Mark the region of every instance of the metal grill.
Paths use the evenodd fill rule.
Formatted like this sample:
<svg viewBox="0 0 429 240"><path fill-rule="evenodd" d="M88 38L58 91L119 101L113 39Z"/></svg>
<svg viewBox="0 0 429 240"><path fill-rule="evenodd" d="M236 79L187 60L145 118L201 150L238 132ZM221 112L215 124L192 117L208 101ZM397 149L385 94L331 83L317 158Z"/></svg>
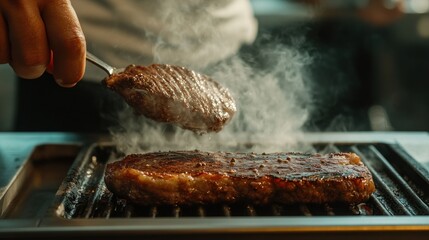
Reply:
<svg viewBox="0 0 429 240"><path fill-rule="evenodd" d="M368 202L350 205L346 204L307 204L285 205L276 204L267 206L261 206L245 204L223 205L173 206L136 206L116 197L107 190L103 180L103 176L106 163L120 157L111 145L95 145L80 155L70 170L60 189L61 195L57 196L54 206L55 215L68 219L97 218L174 218L197 217L205 218L216 217L226 217L230 218L247 216L251 217L268 216L331 216L380 215L384 216L417 215L429 215L429 173L398 146L397 145L379 144L314 144L315 151L324 153L337 152L356 152L372 173L376 187L376 191Z"/></svg>

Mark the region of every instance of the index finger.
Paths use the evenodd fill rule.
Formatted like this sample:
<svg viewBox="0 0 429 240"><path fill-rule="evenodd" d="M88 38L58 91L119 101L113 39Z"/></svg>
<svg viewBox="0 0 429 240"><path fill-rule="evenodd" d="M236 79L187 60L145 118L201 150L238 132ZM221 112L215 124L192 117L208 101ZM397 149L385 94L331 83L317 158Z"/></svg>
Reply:
<svg viewBox="0 0 429 240"><path fill-rule="evenodd" d="M42 17L46 25L46 29L48 37L49 44L53 54L53 74L58 83L63 86L74 86L83 76L85 68L86 45L84 35L75 12L71 4L68 0L63 0L61 1L47 1L47 2L42 11Z"/></svg>

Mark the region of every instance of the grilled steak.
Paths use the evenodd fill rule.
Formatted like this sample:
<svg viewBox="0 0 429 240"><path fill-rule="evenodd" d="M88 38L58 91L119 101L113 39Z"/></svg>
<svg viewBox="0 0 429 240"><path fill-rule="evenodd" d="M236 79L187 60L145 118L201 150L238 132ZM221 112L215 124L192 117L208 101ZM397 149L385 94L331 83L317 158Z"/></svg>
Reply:
<svg viewBox="0 0 429 240"><path fill-rule="evenodd" d="M200 74L182 67L164 64L155 64L148 66L140 66L130 65L123 72L112 75L104 80L105 85L122 96L128 104L134 108L138 114L142 114L157 121L177 124L183 128L192 130L197 132L220 131L223 127L232 117L236 110L235 102L228 90L215 81L205 75Z"/></svg>
<svg viewBox="0 0 429 240"><path fill-rule="evenodd" d="M128 155L123 160L108 164L104 180L109 190L119 197L124 198L141 205L164 204L202 204L248 202L258 204L285 203L312 203L339 202L358 203L368 199L375 189L371 174L355 153L340 153L324 155L316 154L288 153L255 154L247 153L210 152L194 151L176 151L174 152L159 152Z"/></svg>

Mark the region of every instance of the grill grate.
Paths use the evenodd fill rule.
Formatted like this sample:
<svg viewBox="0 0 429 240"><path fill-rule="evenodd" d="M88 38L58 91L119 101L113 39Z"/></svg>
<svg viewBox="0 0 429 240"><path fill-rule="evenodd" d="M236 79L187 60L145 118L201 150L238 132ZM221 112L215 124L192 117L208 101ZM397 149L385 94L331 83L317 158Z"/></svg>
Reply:
<svg viewBox="0 0 429 240"><path fill-rule="evenodd" d="M334 204L303 204L285 205L275 204L267 206L259 206L246 204L190 206L135 206L117 198L108 191L103 181L104 170L106 163L119 158L113 146L108 145L104 146L98 145L90 147L74 164L59 190L62 194L57 196L54 210L57 215L68 219L81 218L164 218L199 217L203 218L214 217L227 217L246 216L250 217L267 216L346 216L363 215L367 216L378 215L390 216L409 215L429 215L429 173L397 146L385 144L314 144L315 151L323 153L340 152L356 152L372 173L376 187L376 191L366 203L355 204L351 205L338 203Z"/></svg>

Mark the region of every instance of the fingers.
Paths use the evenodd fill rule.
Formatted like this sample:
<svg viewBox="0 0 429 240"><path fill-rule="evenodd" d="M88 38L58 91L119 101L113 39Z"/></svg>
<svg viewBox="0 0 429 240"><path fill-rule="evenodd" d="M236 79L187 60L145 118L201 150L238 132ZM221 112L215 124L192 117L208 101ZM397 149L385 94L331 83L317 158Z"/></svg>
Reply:
<svg viewBox="0 0 429 240"><path fill-rule="evenodd" d="M43 8L42 13L42 17L46 24L46 31L52 52L53 52L53 74L59 85L66 87L73 87L83 76L85 68L85 63L86 45L83 33L75 12L69 1L57 1L46 1L48 2Z"/></svg>
<svg viewBox="0 0 429 240"><path fill-rule="evenodd" d="M0 0L0 63L9 63L15 71L17 75L23 78L36 78L43 74L45 70L52 73L59 84L65 87L73 87L83 76L85 65L85 60L86 46L84 36L73 8L68 0L35 0L31 1L21 0Z"/></svg>
<svg viewBox="0 0 429 240"><path fill-rule="evenodd" d="M0 46L4 47L8 53L6 58L19 77L32 79L41 76L44 72L49 59L49 51L46 34L45 26L40 15L36 1L28 1L17 0L13 1L1 1L1 10L4 18L0 25L3 32L7 29L6 33L0 39ZM1 57L3 62L5 57L3 52Z"/></svg>
<svg viewBox="0 0 429 240"><path fill-rule="evenodd" d="M6 23L3 17L0 12L0 64L8 63L10 58L9 53L9 44L7 30Z"/></svg>

